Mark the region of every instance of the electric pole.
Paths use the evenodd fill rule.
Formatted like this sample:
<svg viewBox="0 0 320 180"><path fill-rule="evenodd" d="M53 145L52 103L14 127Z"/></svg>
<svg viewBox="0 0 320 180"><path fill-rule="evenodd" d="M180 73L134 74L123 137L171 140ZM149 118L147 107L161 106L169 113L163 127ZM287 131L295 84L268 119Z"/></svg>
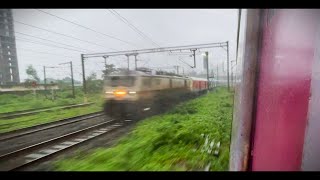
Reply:
<svg viewBox="0 0 320 180"><path fill-rule="evenodd" d="M46 89L47 91L46 83L47 85L46 80L46 68L58 68L56 67L49 67L43 66L44 72L44 81L45 95L46 97ZM54 96L53 89L52 90L52 100L54 100Z"/></svg>
<svg viewBox="0 0 320 180"><path fill-rule="evenodd" d="M137 54L133 55L135 56L135 70L137 70Z"/></svg>
<svg viewBox="0 0 320 180"><path fill-rule="evenodd" d="M105 65L106 68L107 65L107 60L108 56L103 56Z"/></svg>
<svg viewBox="0 0 320 180"><path fill-rule="evenodd" d="M44 76L44 87L46 91L46 73L45 66L43 66Z"/></svg>
<svg viewBox="0 0 320 180"><path fill-rule="evenodd" d="M73 68L72 61L70 61L70 67L71 73L72 87L72 93L74 99L75 97L75 92L74 81L73 72Z"/></svg>
<svg viewBox="0 0 320 180"><path fill-rule="evenodd" d="M57 68L55 67L49 67L43 66L44 75L44 79L45 91L46 89L46 83L47 85L46 80L46 68Z"/></svg>
<svg viewBox="0 0 320 180"><path fill-rule="evenodd" d="M218 86L218 62L217 64L217 71L216 75L217 73L216 78L216 83L217 81L216 85Z"/></svg>
<svg viewBox="0 0 320 180"><path fill-rule="evenodd" d="M83 89L85 96L87 92L86 87L85 73L84 62L84 56L85 55L81 54L81 60L82 66L82 70L83 84Z"/></svg>
<svg viewBox="0 0 320 180"><path fill-rule="evenodd" d="M175 70L176 68L176 73L179 74L179 66L174 66Z"/></svg>
<svg viewBox="0 0 320 180"><path fill-rule="evenodd" d="M228 89L230 92L230 88L229 75L229 43L227 40L226 44L227 42L227 71L228 85Z"/></svg>
<svg viewBox="0 0 320 180"><path fill-rule="evenodd" d="M72 61L65 63L58 64L60 65L65 64L70 64L71 79L72 83L72 95L74 99L75 97L75 92L74 83L73 72L73 68Z"/></svg>
<svg viewBox="0 0 320 180"><path fill-rule="evenodd" d="M222 70L225 74L225 70L224 61L222 61Z"/></svg>
<svg viewBox="0 0 320 180"><path fill-rule="evenodd" d="M198 49L191 49L192 53L193 51L194 62L194 66L191 68L195 68L196 66L196 62L195 51Z"/></svg>
<svg viewBox="0 0 320 180"><path fill-rule="evenodd" d="M208 52L205 52L205 58L206 64L207 68L206 66L207 70L207 89L209 93L209 67L208 56Z"/></svg>
<svg viewBox="0 0 320 180"><path fill-rule="evenodd" d="M127 68L129 72L129 55L125 55L127 56Z"/></svg>

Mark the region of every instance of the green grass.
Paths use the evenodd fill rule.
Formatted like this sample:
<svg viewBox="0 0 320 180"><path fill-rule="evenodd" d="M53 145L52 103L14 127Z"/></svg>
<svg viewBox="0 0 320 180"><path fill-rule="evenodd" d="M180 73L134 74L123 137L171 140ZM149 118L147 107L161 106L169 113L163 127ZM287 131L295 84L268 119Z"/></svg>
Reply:
<svg viewBox="0 0 320 180"><path fill-rule="evenodd" d="M0 95L0 113L4 113L18 111L33 109L42 108L46 108L60 106L74 104L82 103L83 101L83 94L78 95L75 99L71 98L69 94L71 93L69 92L58 91L57 93L56 100L52 101L53 100L48 99L42 94L37 94L36 96L32 94L29 94L21 96L17 95L7 94Z"/></svg>
<svg viewBox="0 0 320 180"><path fill-rule="evenodd" d="M0 133L8 132L14 130L33 126L58 120L71 117L87 114L89 113L101 111L103 103L103 98L101 94L96 94L92 95L88 95L88 102L94 102L94 104L87 106L83 107L79 107L71 109L58 109L53 111L47 112L43 112L33 115L20 117L12 119L5 120L0 118ZM71 102L83 103L84 98L80 96L75 99L59 97L62 98L51 104L47 102L43 99L41 100L37 99L32 101L32 103L43 101L43 104L48 105L55 105L59 104L63 105L67 104ZM19 106L22 109L26 107L30 107L29 102L23 103L20 102ZM11 100L12 102L21 101L24 99L28 99L29 97L22 96L16 100ZM11 103L12 106L16 111L15 107L15 103ZM20 104L28 104L24 106ZM3 107L1 104L1 109ZM46 100L50 102L52 101ZM9 107L9 105L6 106ZM25 95L28 96L30 95Z"/></svg>
<svg viewBox="0 0 320 180"><path fill-rule="evenodd" d="M101 148L93 150L87 154L78 154L71 158L58 161L54 164L57 171L182 171L203 170L211 162L210 170L214 170L219 171L228 169L230 139L232 115L232 94L223 89L218 89L217 91L179 105L168 113L151 117L139 122L135 128L127 135L122 138L113 146L109 148ZM218 156L200 151L204 146L205 139L202 135L209 135L209 139L221 142L220 152Z"/></svg>

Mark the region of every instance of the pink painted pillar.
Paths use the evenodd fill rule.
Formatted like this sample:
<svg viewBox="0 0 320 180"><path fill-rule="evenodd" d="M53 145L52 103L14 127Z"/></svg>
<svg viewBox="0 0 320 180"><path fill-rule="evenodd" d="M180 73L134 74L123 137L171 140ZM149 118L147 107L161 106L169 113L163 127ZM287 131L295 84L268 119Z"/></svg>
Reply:
<svg viewBox="0 0 320 180"><path fill-rule="evenodd" d="M253 171L267 170L286 171L290 171L301 170L305 133L308 120L308 109L311 86L312 72L312 67L315 61L316 35L319 34L320 15L319 10L297 10L293 9L287 10L283 10L279 9L265 16L263 24L262 44L258 61L259 67L256 105L255 124L253 128L253 140L251 165Z"/></svg>

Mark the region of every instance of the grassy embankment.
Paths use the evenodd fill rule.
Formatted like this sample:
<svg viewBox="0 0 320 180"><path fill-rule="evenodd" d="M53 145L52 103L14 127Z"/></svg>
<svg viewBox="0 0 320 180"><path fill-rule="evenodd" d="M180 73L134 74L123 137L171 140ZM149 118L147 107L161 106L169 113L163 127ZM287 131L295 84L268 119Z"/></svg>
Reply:
<svg viewBox="0 0 320 180"><path fill-rule="evenodd" d="M62 119L71 117L90 113L100 111L102 110L103 99L102 94L88 94L88 102L94 102L94 104L87 106L83 107L79 107L71 109L58 109L53 111L43 112L37 114L14 118L15 119L4 119L0 117L0 133L8 132L14 130L28 127L36 125L50 122ZM84 98L83 93L77 92L76 98L72 99L69 92L59 92L56 97L54 101L46 98L43 94L38 94L35 97L33 94L29 94L21 96L17 95L0 95L0 113L4 113L8 112L19 111L38 108L49 108L68 105L84 103Z"/></svg>
<svg viewBox="0 0 320 180"><path fill-rule="evenodd" d="M109 148L99 148L84 154L80 152L72 158L61 160L55 163L56 170L63 171L168 171L204 170L209 163L210 170L227 170L228 168L232 113L232 94L228 92L223 87L215 91L196 99L188 101L177 106L167 113L151 117L139 122L133 130L127 135L122 138L113 146ZM214 155L214 151L218 149L216 147L217 142L221 143L218 155ZM208 146L213 140L215 142L211 152ZM207 137L208 144L204 145Z"/></svg>

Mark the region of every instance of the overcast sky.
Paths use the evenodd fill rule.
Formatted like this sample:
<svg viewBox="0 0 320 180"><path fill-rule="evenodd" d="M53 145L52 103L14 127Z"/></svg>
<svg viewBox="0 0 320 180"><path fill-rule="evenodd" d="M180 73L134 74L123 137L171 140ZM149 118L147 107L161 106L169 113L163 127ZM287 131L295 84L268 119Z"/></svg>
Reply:
<svg viewBox="0 0 320 180"><path fill-rule="evenodd" d="M155 47L150 41L143 38L136 32L110 12L108 9L42 9L42 10L87 27L130 43L128 44L91 31L34 9L13 9L14 26L16 34L17 53L21 80L23 81L27 76L25 72L27 65L32 64L38 71L39 76L43 79L43 66L58 66L59 68L47 70L47 77L56 78L61 78L69 76L69 70L67 66L61 66L57 65L71 60L74 64L74 71L76 80L81 80L81 68L80 53L86 53L105 52L117 50L125 50L149 48ZM229 41L230 45L230 60L235 60L237 23L237 9L129 9L116 9L117 12L150 38L162 47ZM163 69L176 65L184 67L185 72L193 70L178 60L179 56L170 56L166 53L162 54L150 54L138 56L139 61L137 66L154 67L162 67ZM220 47L209 51L209 61L210 67L216 71L217 63L222 70L223 61L226 61L226 51ZM104 58L95 58L86 60L86 75L94 71L100 76L104 61ZM79 39L95 43L96 45L77 40L24 25L18 22L24 23L56 32L69 35ZM108 59L109 62L114 64L118 67L127 67L127 62L125 57L117 57ZM204 70L203 68L201 55L198 55L196 72L200 72ZM193 61L192 57L185 56L181 56L182 60L191 65ZM50 44L53 46L65 47L70 49L65 49L38 44L36 43ZM130 68L134 68L134 58L131 56L130 64ZM64 45L46 41L41 39L45 39L65 44Z"/></svg>

